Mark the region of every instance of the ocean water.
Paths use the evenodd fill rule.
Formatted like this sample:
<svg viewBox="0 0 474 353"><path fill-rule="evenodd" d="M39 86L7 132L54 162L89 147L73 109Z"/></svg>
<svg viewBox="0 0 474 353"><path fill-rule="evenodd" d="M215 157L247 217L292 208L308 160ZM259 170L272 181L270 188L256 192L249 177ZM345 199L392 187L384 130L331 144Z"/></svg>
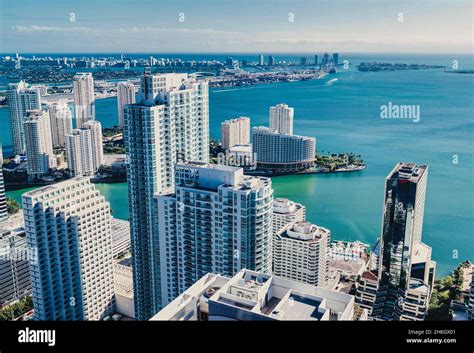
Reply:
<svg viewBox="0 0 474 353"><path fill-rule="evenodd" d="M306 206L308 220L331 230L333 239L356 240L372 243L381 233L384 181L397 162L403 161L429 165L429 171L423 233L423 241L433 248L433 258L437 263L437 277L447 274L461 261L467 259L474 260L474 147L474 75L450 74L437 70L361 73L352 65L350 69L344 70L318 81L294 82L236 88L212 89L210 93L210 133L213 138L219 138L221 121L238 115L250 116L253 126L268 125L268 108L272 105L284 102L295 108L294 129L296 134L316 136L319 153L360 152L368 167L362 172L319 175L273 177L275 197L287 197ZM474 67L472 56L453 55L447 56L405 55L365 56L346 57L353 64L362 61L380 61L450 65L453 60L458 60L460 69ZM110 202L115 216L128 219L127 190L125 183L97 185ZM406 119L380 119L380 107L389 103L416 105L420 107L420 121L416 123ZM117 124L116 98L97 100L97 118L107 127ZM10 143L7 109L0 109L0 132L6 152ZM15 191L8 194L19 199L23 191ZM339 79L331 85L326 82L333 78ZM453 163L453 155L457 155L458 163ZM341 54L341 60L347 59Z"/></svg>

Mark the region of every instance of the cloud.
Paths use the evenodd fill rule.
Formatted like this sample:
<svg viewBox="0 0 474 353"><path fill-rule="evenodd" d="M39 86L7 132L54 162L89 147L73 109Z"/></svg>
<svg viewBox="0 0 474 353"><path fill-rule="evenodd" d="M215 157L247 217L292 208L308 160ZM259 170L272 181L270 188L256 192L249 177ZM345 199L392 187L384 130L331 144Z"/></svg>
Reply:
<svg viewBox="0 0 474 353"><path fill-rule="evenodd" d="M83 27L66 27L46 26L32 25L26 26L20 25L12 26L12 30L16 32L32 33L39 32L50 32L48 33L55 32L87 32L92 33L97 31L93 28Z"/></svg>

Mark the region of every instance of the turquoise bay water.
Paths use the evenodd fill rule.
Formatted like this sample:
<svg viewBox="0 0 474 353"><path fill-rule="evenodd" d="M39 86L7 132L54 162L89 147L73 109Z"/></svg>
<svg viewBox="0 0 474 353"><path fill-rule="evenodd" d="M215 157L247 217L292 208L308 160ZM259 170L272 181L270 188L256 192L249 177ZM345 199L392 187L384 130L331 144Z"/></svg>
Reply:
<svg viewBox="0 0 474 353"><path fill-rule="evenodd" d="M367 163L367 169L361 172L324 175L288 176L272 178L276 197L286 197L306 205L308 220L330 229L334 239L357 240L372 243L380 235L385 178L398 161L406 161L429 165L429 171L423 235L423 240L433 248L433 258L438 264L438 277L448 273L463 259L474 260L474 187L473 139L474 127L474 79L473 75L449 74L437 70L398 72L360 73L353 68L318 81L295 82L237 88L212 89L210 95L210 129L212 138L219 138L221 121L238 115L251 116L252 125L268 125L268 107L283 102L295 108L295 133L317 137L318 152L359 152ZM125 183L97 185L110 202L115 217L128 219L127 188ZM419 123L403 120L380 119L380 106L390 103L397 104L412 104L420 106L421 118ZM97 100L97 116L106 128L117 123L116 98ZM450 58L425 57L404 57L385 61L449 65ZM0 109L0 127L5 146L9 144L8 117L6 109ZM473 67L472 57L457 58L461 65ZM8 193L18 199L25 190ZM332 86L325 83L335 77L339 79ZM454 154L458 155L459 164L452 164Z"/></svg>

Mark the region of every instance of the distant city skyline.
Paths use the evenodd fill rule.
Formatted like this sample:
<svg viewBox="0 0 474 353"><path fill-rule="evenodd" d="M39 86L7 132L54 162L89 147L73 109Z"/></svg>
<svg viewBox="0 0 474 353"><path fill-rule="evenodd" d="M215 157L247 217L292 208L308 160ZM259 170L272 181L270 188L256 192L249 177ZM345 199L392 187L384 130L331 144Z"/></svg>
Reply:
<svg viewBox="0 0 474 353"><path fill-rule="evenodd" d="M0 31L0 52L26 52L33 53L64 52L102 52L221 53L234 52L259 53L330 52L334 51L353 52L442 53L472 53L472 3L467 0L452 2L446 0L409 2L405 0L384 2L344 0L336 2L302 0L298 1L268 0L255 1L243 0L238 4L214 0L204 0L197 3L187 0L164 4L156 1L143 0L140 7L121 0L96 2L85 0L76 4L63 3L56 0L44 0L39 7L33 0L19 1L6 0L2 4Z"/></svg>

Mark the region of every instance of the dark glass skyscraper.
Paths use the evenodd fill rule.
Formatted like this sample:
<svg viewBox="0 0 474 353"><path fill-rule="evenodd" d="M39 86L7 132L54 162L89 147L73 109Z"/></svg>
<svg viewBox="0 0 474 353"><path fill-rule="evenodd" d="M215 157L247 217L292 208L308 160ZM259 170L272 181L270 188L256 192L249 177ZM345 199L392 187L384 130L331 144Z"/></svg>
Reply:
<svg viewBox="0 0 474 353"><path fill-rule="evenodd" d="M414 249L421 241L428 168L427 166L421 166L411 163L399 163L388 176L386 181L381 244L382 248L379 271L381 311L373 316L380 315L383 319L390 320L395 318L394 308L403 301L404 291L413 285L411 275L413 255Z"/></svg>

